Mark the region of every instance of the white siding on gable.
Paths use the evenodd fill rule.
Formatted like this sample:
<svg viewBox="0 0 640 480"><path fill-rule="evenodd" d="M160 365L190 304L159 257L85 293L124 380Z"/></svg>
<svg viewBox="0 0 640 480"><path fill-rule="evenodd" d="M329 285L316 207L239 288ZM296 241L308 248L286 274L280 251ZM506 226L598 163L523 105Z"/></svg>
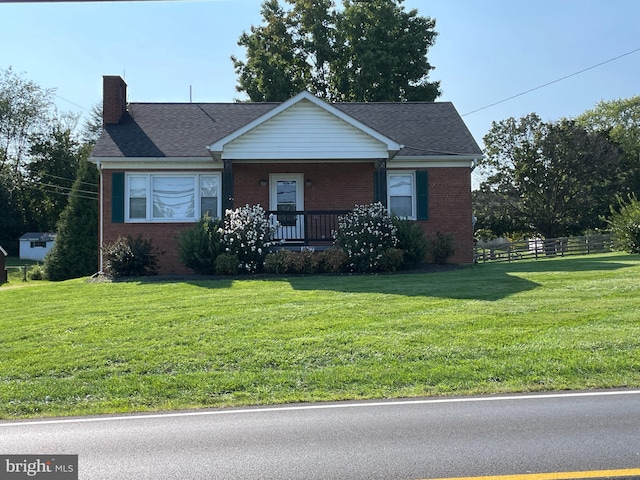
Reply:
<svg viewBox="0 0 640 480"><path fill-rule="evenodd" d="M256 159L285 160L325 159L375 159L388 157L388 150L385 144L328 112L306 100L302 100L289 108L225 145L221 158L244 160Z"/></svg>

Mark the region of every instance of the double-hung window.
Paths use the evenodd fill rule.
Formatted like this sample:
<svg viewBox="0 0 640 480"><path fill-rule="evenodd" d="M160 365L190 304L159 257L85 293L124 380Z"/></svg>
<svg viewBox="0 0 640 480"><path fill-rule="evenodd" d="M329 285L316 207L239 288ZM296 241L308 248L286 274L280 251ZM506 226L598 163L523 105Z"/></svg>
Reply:
<svg viewBox="0 0 640 480"><path fill-rule="evenodd" d="M389 171L387 174L387 203L388 209L392 215L407 219L424 221L429 219L429 191L428 170L418 170L416 171Z"/></svg>
<svg viewBox="0 0 640 480"><path fill-rule="evenodd" d="M128 179L128 202L129 212L128 217L132 220L144 220L147 218L148 176L130 176Z"/></svg>
<svg viewBox="0 0 640 480"><path fill-rule="evenodd" d="M207 213L213 217L221 217L219 197L221 180L219 174L151 174L128 174L126 180L125 219L131 222L143 221L174 222L195 221Z"/></svg>
<svg viewBox="0 0 640 480"><path fill-rule="evenodd" d="M415 182L415 172L389 172L387 179L388 203L388 208L391 214L403 218L416 219L416 205Z"/></svg>

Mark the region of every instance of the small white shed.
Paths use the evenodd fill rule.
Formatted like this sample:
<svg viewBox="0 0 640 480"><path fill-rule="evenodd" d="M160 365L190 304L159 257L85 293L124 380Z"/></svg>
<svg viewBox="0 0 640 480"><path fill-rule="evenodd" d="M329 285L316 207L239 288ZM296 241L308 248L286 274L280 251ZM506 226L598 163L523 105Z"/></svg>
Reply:
<svg viewBox="0 0 640 480"><path fill-rule="evenodd" d="M25 259L39 261L44 261L46 254L50 251L54 244L56 234L47 232L28 232L20 237L20 244L19 255L20 259Z"/></svg>

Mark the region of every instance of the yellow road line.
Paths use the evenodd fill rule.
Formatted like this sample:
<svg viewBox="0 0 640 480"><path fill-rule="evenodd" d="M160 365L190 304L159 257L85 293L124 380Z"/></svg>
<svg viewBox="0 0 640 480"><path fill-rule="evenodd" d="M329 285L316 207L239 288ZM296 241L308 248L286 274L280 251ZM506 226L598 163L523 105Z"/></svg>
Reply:
<svg viewBox="0 0 640 480"><path fill-rule="evenodd" d="M471 477L454 477L434 479L429 480L562 480L577 479L600 478L606 478L640 476L640 468L636 469L625 469L611 470L589 471L567 472L545 473L524 474L512 475L485 476Z"/></svg>

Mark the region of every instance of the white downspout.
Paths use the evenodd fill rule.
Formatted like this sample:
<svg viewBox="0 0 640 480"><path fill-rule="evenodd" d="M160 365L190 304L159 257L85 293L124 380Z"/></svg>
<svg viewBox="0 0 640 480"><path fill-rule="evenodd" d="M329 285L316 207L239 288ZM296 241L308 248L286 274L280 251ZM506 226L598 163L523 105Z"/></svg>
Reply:
<svg viewBox="0 0 640 480"><path fill-rule="evenodd" d="M103 200L103 172L99 157L96 160L96 165L99 171L100 176L99 178L100 184L99 207L99 269L98 273L103 275L103 256L102 252L103 242L103 231L104 227L103 210L104 205Z"/></svg>

